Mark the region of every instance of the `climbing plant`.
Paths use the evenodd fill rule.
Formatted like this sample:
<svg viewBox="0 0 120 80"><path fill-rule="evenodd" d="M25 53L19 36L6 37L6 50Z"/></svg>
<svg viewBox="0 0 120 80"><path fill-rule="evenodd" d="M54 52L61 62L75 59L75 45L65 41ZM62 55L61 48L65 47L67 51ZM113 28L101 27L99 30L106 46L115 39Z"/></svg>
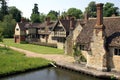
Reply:
<svg viewBox="0 0 120 80"><path fill-rule="evenodd" d="M78 45L74 45L73 47L74 53L74 57L78 59L76 59L77 61L78 62L86 62L87 61L83 54L82 54L81 50L78 49Z"/></svg>

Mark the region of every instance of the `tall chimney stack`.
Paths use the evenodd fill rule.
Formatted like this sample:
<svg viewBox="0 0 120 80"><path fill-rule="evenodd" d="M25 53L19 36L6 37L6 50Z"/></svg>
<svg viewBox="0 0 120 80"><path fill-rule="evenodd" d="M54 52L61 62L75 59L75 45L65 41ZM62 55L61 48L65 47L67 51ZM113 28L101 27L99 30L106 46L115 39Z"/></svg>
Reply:
<svg viewBox="0 0 120 80"><path fill-rule="evenodd" d="M99 26L103 25L103 5L104 4L100 3L96 5L97 9L97 18L96 27Z"/></svg>
<svg viewBox="0 0 120 80"><path fill-rule="evenodd" d="M45 18L46 24L49 25L50 23L50 17L46 17L48 18Z"/></svg>
<svg viewBox="0 0 120 80"><path fill-rule="evenodd" d="M87 22L89 18L88 12L85 12L84 17L85 22Z"/></svg>
<svg viewBox="0 0 120 80"><path fill-rule="evenodd" d="M75 17L71 17L70 20L70 29L74 29L74 28L75 24L74 26Z"/></svg>

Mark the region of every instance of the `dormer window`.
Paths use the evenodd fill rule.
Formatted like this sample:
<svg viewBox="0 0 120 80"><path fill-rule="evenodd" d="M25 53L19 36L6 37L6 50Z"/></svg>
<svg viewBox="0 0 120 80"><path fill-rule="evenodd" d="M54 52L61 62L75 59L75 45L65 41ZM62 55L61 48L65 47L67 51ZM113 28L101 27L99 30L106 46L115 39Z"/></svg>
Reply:
<svg viewBox="0 0 120 80"><path fill-rule="evenodd" d="M16 31L19 31L19 28L16 28Z"/></svg>
<svg viewBox="0 0 120 80"><path fill-rule="evenodd" d="M114 55L120 56L120 49L119 48L115 48L114 51Z"/></svg>

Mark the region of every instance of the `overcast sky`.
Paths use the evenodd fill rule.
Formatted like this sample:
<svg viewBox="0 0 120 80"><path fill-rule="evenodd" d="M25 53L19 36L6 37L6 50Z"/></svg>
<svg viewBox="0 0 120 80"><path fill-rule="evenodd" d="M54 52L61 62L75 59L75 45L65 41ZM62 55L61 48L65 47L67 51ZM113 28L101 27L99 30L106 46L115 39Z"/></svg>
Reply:
<svg viewBox="0 0 120 80"><path fill-rule="evenodd" d="M70 8L73 7L83 10L82 11L86 10L85 9L85 6L86 8L91 1L95 1L97 3L103 3L110 2L115 4L115 6L120 8L120 0L7 0L8 2L8 6L15 6L20 10L23 12L23 16L29 18L32 12L33 6L34 8L34 3L37 3L39 8L39 12L41 13L45 13L46 15L50 10L61 11L59 12L66 11Z"/></svg>

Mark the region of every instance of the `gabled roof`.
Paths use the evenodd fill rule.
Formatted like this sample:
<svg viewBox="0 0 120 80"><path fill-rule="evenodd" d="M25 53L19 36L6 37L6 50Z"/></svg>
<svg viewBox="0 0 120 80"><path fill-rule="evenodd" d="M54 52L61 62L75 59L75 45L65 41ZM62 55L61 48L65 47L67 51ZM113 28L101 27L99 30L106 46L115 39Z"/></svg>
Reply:
<svg viewBox="0 0 120 80"><path fill-rule="evenodd" d="M57 27L58 23L61 23L66 31L67 32L69 32L71 28L70 25L70 20L65 19L61 19L59 20L58 20L55 26L54 27L54 28ZM78 25L79 21L75 20L73 22L73 29L75 29L76 25L77 23ZM54 29L53 28L53 30L54 30Z"/></svg>
<svg viewBox="0 0 120 80"><path fill-rule="evenodd" d="M19 22L18 24L21 30L25 30L27 28L40 28L47 27L51 28L54 27L56 22L54 21L50 22L47 26L46 22L42 23L37 23L25 22L23 23Z"/></svg>
<svg viewBox="0 0 120 80"><path fill-rule="evenodd" d="M41 23L39 27L40 28L46 27L46 26L50 28L54 27L56 23L56 21L51 21L47 26L46 22Z"/></svg>
<svg viewBox="0 0 120 80"><path fill-rule="evenodd" d="M106 18L108 17L104 18L103 23L105 27L105 31L107 40L107 43L115 46L114 43L116 40L112 38L116 38L114 37L119 35L120 37L120 17L112 17L108 18L110 17ZM77 38L77 43L84 44L86 44L87 42L87 44L91 42L92 41L93 31L94 27L96 23L96 19L89 19L85 25L83 25L83 28L81 32Z"/></svg>
<svg viewBox="0 0 120 80"><path fill-rule="evenodd" d="M25 27L24 27L26 23L22 23L21 22L17 23L20 29L20 30L24 31L25 29Z"/></svg>

